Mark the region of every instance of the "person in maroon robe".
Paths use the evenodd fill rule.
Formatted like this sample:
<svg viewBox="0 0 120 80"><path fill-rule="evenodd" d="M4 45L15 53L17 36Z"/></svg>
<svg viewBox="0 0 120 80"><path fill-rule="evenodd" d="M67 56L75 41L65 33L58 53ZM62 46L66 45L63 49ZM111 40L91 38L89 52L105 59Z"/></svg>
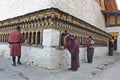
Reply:
<svg viewBox="0 0 120 80"><path fill-rule="evenodd" d="M71 54L71 68L68 69L71 70L75 71L80 67L79 60L79 43L78 42L73 35L69 34L66 30L65 33L66 42L64 47L68 49L68 50Z"/></svg>
<svg viewBox="0 0 120 80"><path fill-rule="evenodd" d="M115 44L114 36L113 38L112 36L109 40L109 56L113 56L113 52Z"/></svg>
<svg viewBox="0 0 120 80"><path fill-rule="evenodd" d="M21 45L24 41L25 43L25 40L21 32L20 31L20 30L21 29L19 25L16 29L16 30L13 31L9 34L8 41L10 49L10 56L12 56L13 64L11 65L16 66L16 56L18 56L18 59L17 64L20 64L21 65L20 59L21 57Z"/></svg>
<svg viewBox="0 0 120 80"><path fill-rule="evenodd" d="M88 63L92 63L93 61L94 51L94 47L95 43L92 37L90 35L87 41L86 40L87 53L87 61Z"/></svg>

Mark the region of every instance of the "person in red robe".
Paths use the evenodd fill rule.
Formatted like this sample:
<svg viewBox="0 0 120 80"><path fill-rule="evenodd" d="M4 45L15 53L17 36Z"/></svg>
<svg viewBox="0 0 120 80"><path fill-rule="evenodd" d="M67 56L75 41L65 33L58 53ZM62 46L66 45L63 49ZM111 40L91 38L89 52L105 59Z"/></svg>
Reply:
<svg viewBox="0 0 120 80"><path fill-rule="evenodd" d="M21 32L20 31L21 29L19 25L16 29L16 30L13 31L9 34L8 41L10 49L10 56L12 56L13 64L11 65L16 66L16 56L18 56L18 59L17 64L20 64L21 65L20 59L21 57L21 45L24 41L25 43L25 40Z"/></svg>
<svg viewBox="0 0 120 80"><path fill-rule="evenodd" d="M69 34L66 30L65 33L66 42L64 46L65 49L66 47L71 54L71 68L68 69L71 70L75 71L80 67L79 60L79 43L78 42L73 35Z"/></svg>
<svg viewBox="0 0 120 80"><path fill-rule="evenodd" d="M115 44L114 36L113 38L112 36L109 40L109 56L113 56L113 52Z"/></svg>

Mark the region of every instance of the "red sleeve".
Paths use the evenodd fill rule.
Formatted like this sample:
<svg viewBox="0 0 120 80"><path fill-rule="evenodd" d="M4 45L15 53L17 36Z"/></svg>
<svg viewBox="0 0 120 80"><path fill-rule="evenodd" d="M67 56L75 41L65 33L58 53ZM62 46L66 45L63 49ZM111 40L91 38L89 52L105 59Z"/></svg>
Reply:
<svg viewBox="0 0 120 80"><path fill-rule="evenodd" d="M66 45L64 45L64 50L66 47Z"/></svg>
<svg viewBox="0 0 120 80"><path fill-rule="evenodd" d="M24 43L25 41L25 39L21 33L21 42Z"/></svg>
<svg viewBox="0 0 120 80"><path fill-rule="evenodd" d="M12 42L11 41L11 34L9 34L8 39L8 43Z"/></svg>

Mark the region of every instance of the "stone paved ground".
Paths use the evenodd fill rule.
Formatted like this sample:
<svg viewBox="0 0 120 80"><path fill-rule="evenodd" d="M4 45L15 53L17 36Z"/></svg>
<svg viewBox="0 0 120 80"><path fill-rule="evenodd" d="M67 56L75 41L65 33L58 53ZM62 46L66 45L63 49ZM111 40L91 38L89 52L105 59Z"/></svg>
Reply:
<svg viewBox="0 0 120 80"><path fill-rule="evenodd" d="M96 79L108 70L112 68L115 64L120 63L120 55L119 53L115 53L114 56L106 56L98 58L95 58L93 63L91 64L85 63L81 63L81 66L78 71L75 72L67 70L67 67L57 69L53 70L49 70L37 67L38 66L33 66L27 65L23 63L23 65L18 65L15 67L14 67L10 64L12 63L10 59L5 59L1 57L0 58L0 80L94 80L92 79L96 80L98 80Z"/></svg>

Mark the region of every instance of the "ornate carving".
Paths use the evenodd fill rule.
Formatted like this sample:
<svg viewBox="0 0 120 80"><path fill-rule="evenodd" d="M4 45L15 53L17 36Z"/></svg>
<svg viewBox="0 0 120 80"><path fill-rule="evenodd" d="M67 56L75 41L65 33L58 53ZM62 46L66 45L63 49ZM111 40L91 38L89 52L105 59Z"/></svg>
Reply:
<svg viewBox="0 0 120 80"><path fill-rule="evenodd" d="M9 33L17 26L21 26L22 28L22 32L24 36L27 40L27 44L42 44L42 34L41 30L45 28L55 28L60 30L61 31L67 30L69 31L76 36L76 40L77 38L80 42L80 44L85 44L86 38L89 36L93 36L95 39L98 45L104 45L101 41L106 43L107 39L111 36L109 34L94 26L79 19L73 16L68 14L68 13L63 12L55 8L49 8L51 9L47 9L35 12L22 16L21 16L14 18L8 20L0 21L0 42L7 42L7 38ZM63 45L63 34L61 34L61 45ZM100 39L102 40L99 40Z"/></svg>

